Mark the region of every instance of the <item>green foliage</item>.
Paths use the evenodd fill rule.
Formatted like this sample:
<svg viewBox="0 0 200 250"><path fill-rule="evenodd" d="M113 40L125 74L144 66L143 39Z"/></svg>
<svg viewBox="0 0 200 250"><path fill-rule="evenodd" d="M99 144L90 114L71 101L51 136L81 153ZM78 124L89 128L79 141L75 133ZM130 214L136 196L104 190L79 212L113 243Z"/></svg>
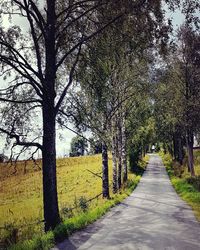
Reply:
<svg viewBox="0 0 200 250"><path fill-rule="evenodd" d="M93 137L91 138L90 139L90 143L91 141L90 146L90 153L93 154L98 154L102 153L102 144L100 140L96 139Z"/></svg>
<svg viewBox="0 0 200 250"><path fill-rule="evenodd" d="M44 234L41 236L36 237L31 240L24 241L23 243L19 243L10 247L9 250L48 250L53 247L55 243L54 239L54 235L53 232L49 232L45 234Z"/></svg>
<svg viewBox="0 0 200 250"><path fill-rule="evenodd" d="M193 177L189 177L186 179L188 183L189 184L190 184L196 188L196 190L200 192L200 176L197 176Z"/></svg>
<svg viewBox="0 0 200 250"><path fill-rule="evenodd" d="M139 160L141 156L141 148L139 147L137 147L133 145L131 145L129 149L129 168L131 172L136 173L138 172L139 164Z"/></svg>
<svg viewBox="0 0 200 250"><path fill-rule="evenodd" d="M129 170L133 173L137 175L142 175L144 172L146 168L147 162L149 158L148 154L147 156L146 154L144 158L142 158L141 153L141 151L136 148L132 147L129 150Z"/></svg>
<svg viewBox="0 0 200 250"><path fill-rule="evenodd" d="M73 137L71 141L71 145L70 156L72 157L79 156L83 156L85 151L87 148L87 143L86 139L80 136L75 136L77 137Z"/></svg>

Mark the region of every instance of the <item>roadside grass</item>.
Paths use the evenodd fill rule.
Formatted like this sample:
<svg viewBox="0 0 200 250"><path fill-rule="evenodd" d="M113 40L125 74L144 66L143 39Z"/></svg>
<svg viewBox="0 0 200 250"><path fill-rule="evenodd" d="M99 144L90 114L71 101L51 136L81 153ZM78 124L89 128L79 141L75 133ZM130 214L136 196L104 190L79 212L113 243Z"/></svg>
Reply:
<svg viewBox="0 0 200 250"><path fill-rule="evenodd" d="M195 169L197 177L193 178L190 177L190 174L187 169L186 162L186 158L184 161L184 165L182 166L178 165L174 162L172 160L171 156L168 154L164 154L162 153L160 154L163 160L164 165L165 165L172 184L176 191L181 197L184 201L185 201L191 206L198 221L200 221L200 192L199 188L200 174L200 151L195 151L197 152L194 152L195 165ZM177 167L182 168L181 172L181 176L177 177L176 174L178 172L176 169Z"/></svg>
<svg viewBox="0 0 200 250"><path fill-rule="evenodd" d="M11 246L8 250L37 250L42 249L40 250L45 250L49 249L54 246L55 243L61 241L71 235L72 233L85 227L89 224L95 221L101 217L112 207L118 204L128 196L136 187L140 180L140 176L135 176L134 180L129 180L125 189L121 191L121 193L112 196L110 200L101 200L101 204L98 206L89 210L85 212L82 212L71 218L66 219L54 229L54 231L49 232L40 236L37 236L30 240L27 240L21 243L21 242Z"/></svg>
<svg viewBox="0 0 200 250"><path fill-rule="evenodd" d="M105 200L99 197L86 204L86 201L91 199L101 193L101 179L90 172L101 173L101 155L90 156L59 159L57 159L58 192L60 212L62 217L63 222L52 232L44 234L43 223L39 222L43 219L42 212L42 174L38 167L32 171L31 163L27 166L28 171L24 173L22 165L18 164L19 170L16 174L4 175L5 171L5 166L0 166L1 177L0 190L0 197L1 201L0 208L0 224L5 230L1 230L0 237L4 239L4 243L14 249L48 249L57 241L69 235L73 232L84 227L99 218L109 210L113 206L117 204L130 194L141 178L133 173L129 173L129 179L126 186L120 193L115 195L111 194L111 200ZM111 184L112 172L111 159L109 156L109 178ZM148 158L147 156L141 164L144 167Z"/></svg>

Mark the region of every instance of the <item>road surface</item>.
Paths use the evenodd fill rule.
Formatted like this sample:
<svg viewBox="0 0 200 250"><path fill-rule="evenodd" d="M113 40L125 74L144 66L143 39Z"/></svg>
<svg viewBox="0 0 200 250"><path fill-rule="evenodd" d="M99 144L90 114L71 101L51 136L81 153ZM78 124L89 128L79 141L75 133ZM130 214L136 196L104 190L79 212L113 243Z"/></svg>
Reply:
<svg viewBox="0 0 200 250"><path fill-rule="evenodd" d="M172 187L169 179L160 157L156 155L151 155L147 170L145 172L138 186L132 194L119 205L112 209L101 219L97 221L83 230L74 234L68 239L56 246L53 250L72 250L76 249L105 250L162 250L200 250L200 223L197 222L191 209L185 202L181 200Z"/></svg>

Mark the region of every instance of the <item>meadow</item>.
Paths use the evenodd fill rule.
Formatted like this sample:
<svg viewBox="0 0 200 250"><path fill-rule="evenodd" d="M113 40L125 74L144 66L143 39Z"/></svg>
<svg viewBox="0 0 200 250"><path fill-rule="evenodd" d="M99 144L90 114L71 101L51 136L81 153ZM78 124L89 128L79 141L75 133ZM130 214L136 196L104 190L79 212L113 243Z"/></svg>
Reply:
<svg viewBox="0 0 200 250"><path fill-rule="evenodd" d="M32 238L34 234L43 233L43 223L40 222L43 220L42 195L42 181L41 162L39 159L36 166L32 161L26 162L22 161L17 163L16 166L3 163L0 166L0 201L0 217L1 237L5 237L6 231L8 231L16 227L19 240L23 240L28 238ZM102 180L96 175L101 175L101 155L95 155L93 156L88 156L58 159L57 160L57 172L58 194L60 213L63 218L68 217L71 209L86 201L101 194L102 190ZM104 203L104 200L100 197L94 200L88 204L92 207L96 207ZM109 172L110 184L112 179L112 168L111 157L109 157ZM134 179L136 175L129 173L129 179ZM75 209L74 213L79 213L79 211Z"/></svg>

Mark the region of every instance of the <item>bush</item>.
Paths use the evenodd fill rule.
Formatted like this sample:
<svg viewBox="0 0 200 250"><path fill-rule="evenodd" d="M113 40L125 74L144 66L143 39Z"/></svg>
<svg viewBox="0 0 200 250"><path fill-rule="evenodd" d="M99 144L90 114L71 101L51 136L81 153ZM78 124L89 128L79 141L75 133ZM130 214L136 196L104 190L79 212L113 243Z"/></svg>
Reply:
<svg viewBox="0 0 200 250"><path fill-rule="evenodd" d="M187 183L191 184L196 190L200 192L200 176L196 176L194 177L190 177L186 179L187 181Z"/></svg>
<svg viewBox="0 0 200 250"><path fill-rule="evenodd" d="M172 164L174 172L174 175L177 177L181 178L183 173L184 173L184 166L183 166L178 162L174 160Z"/></svg>

